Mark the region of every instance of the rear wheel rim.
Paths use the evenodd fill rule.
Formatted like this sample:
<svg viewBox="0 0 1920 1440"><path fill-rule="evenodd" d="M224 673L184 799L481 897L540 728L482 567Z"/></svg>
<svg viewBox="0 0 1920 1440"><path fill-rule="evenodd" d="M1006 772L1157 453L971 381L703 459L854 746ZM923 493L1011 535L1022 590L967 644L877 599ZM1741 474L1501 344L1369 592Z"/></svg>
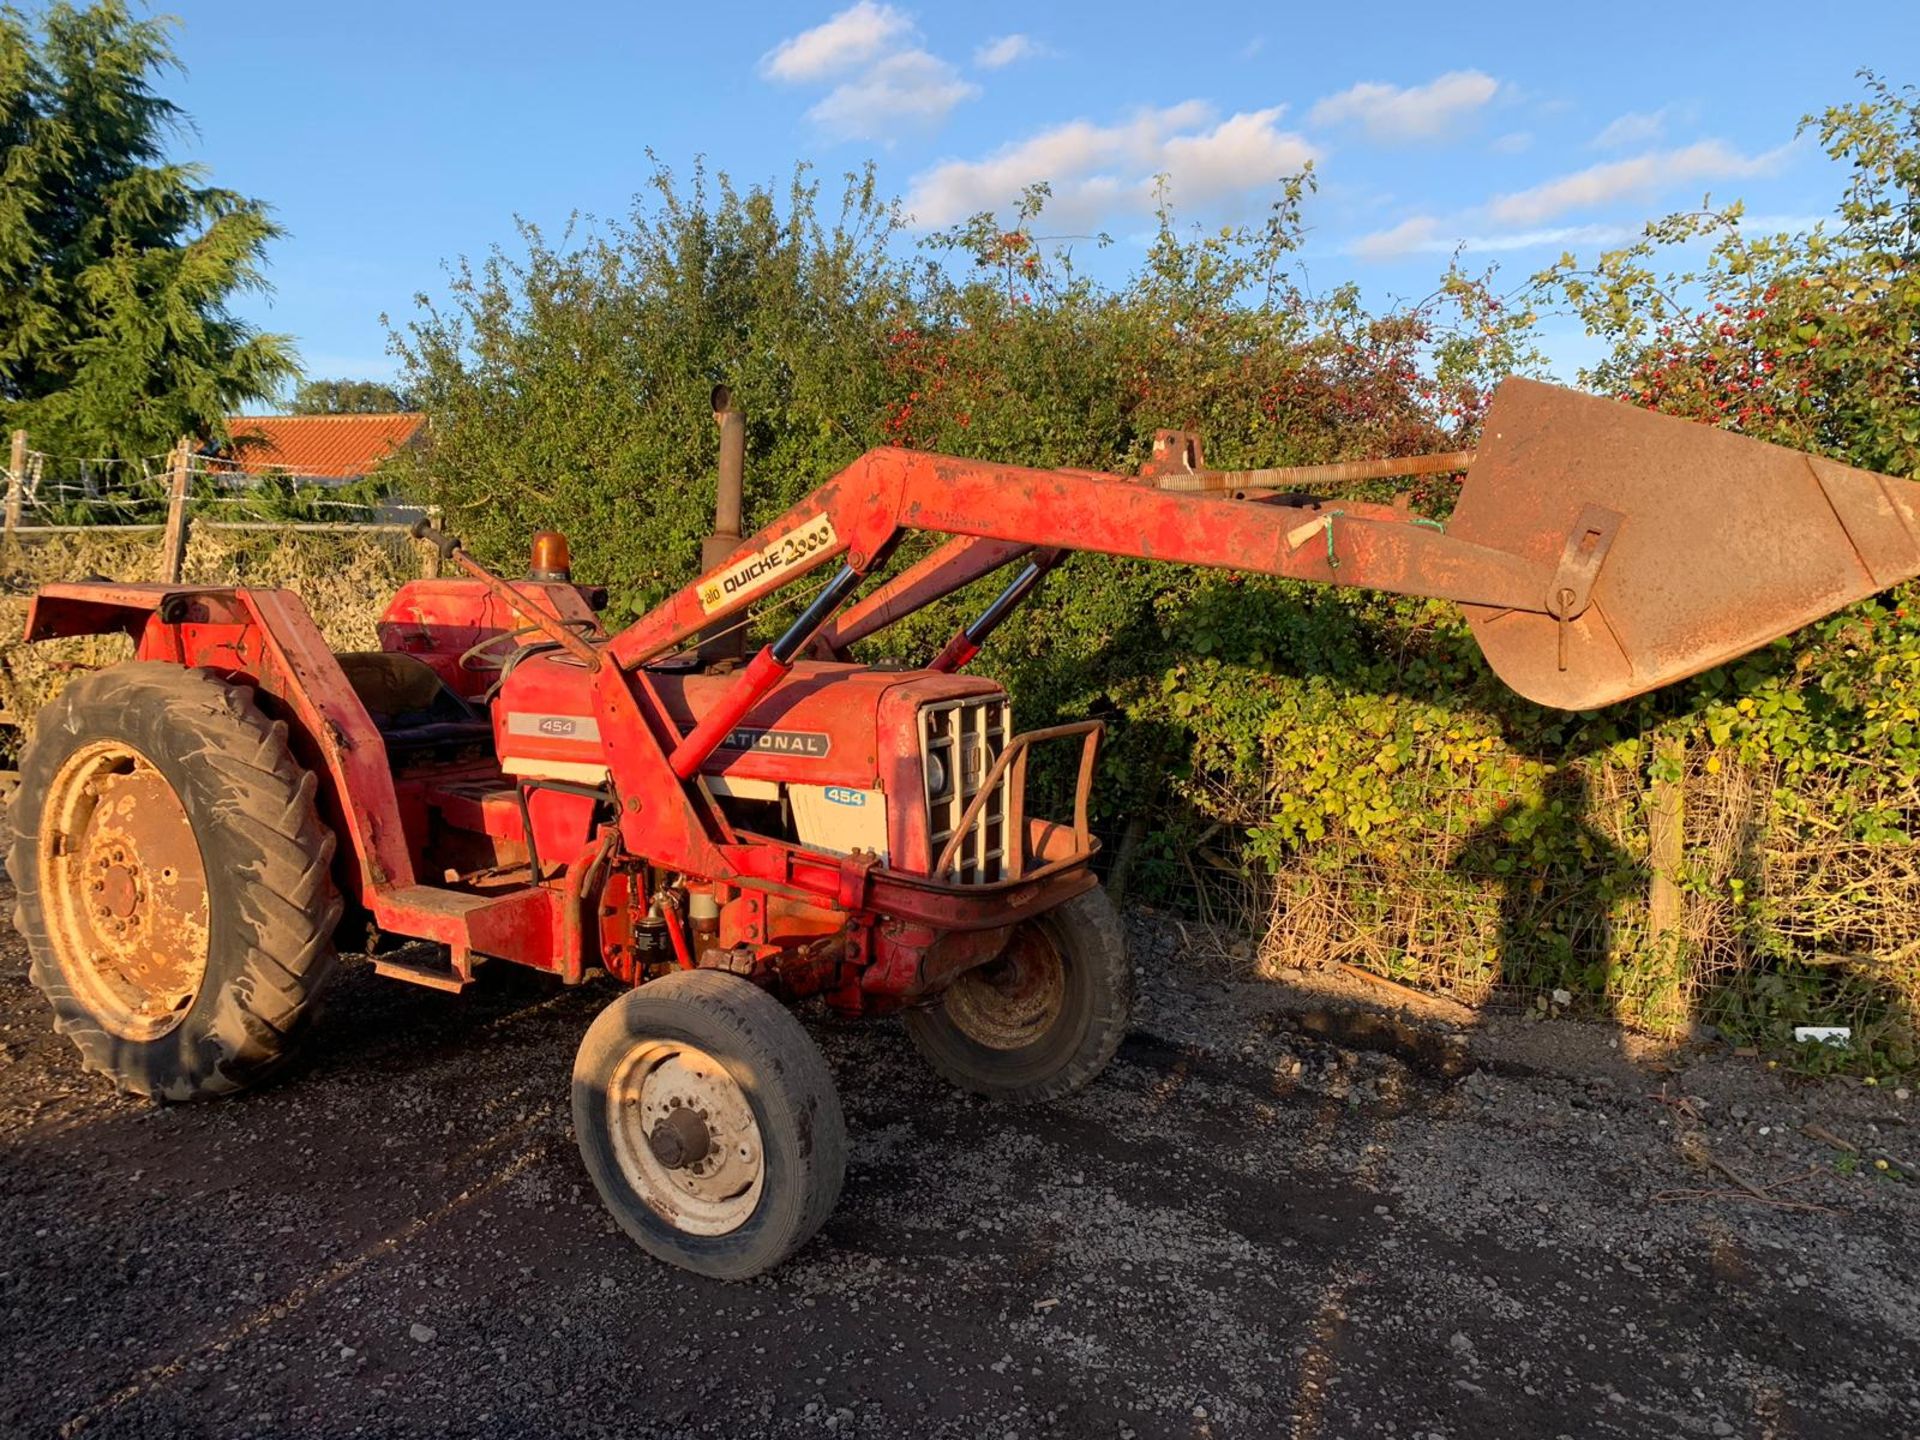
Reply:
<svg viewBox="0 0 1920 1440"><path fill-rule="evenodd" d="M943 1005L946 1016L965 1037L989 1049L1007 1051L1023 1049L1044 1039L1059 1021L1066 1007L1067 961L1047 926L1029 921L1016 928L1000 958L962 974L944 994Z"/></svg>
<svg viewBox="0 0 1920 1440"><path fill-rule="evenodd" d="M676 1041L660 1040L639 1044L621 1061L608 1088L608 1115L614 1154L626 1183L650 1210L677 1230L691 1235L720 1236L741 1228L757 1209L765 1183L765 1154L760 1129L747 1096L723 1065L707 1052Z"/></svg>
<svg viewBox="0 0 1920 1440"><path fill-rule="evenodd" d="M204 864L185 807L170 782L144 754L122 741L98 741L75 750L61 765L50 786L39 837L40 866L49 940L62 978L89 1012L112 1034L138 1043L158 1039L179 1026L205 983L210 943L210 905Z"/></svg>

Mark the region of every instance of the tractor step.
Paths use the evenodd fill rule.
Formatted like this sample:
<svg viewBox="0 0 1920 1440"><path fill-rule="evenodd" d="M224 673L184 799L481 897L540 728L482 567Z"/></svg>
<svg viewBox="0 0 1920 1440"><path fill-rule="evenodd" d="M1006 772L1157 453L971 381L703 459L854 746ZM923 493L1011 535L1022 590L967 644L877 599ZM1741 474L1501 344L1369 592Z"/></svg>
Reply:
<svg viewBox="0 0 1920 1440"><path fill-rule="evenodd" d="M385 957L375 957L372 961L373 968L378 975L450 993L461 993L471 982L471 976L462 974L451 968L446 969Z"/></svg>
<svg viewBox="0 0 1920 1440"><path fill-rule="evenodd" d="M464 957L494 956L545 969L550 965L559 930L557 892L541 886L517 884L482 892L415 884L376 891L371 907L376 925L385 933L446 944L453 952L455 973L470 969Z"/></svg>

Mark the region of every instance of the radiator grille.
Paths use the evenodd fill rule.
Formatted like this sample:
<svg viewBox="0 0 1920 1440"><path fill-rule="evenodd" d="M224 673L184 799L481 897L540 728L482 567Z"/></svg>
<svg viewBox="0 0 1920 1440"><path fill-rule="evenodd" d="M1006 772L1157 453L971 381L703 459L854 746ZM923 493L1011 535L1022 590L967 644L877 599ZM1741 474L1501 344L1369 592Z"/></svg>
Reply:
<svg viewBox="0 0 1920 1440"><path fill-rule="evenodd" d="M925 706L918 712L926 790L931 864L935 865L1009 738L1009 703L1004 696L983 696ZM934 877L966 883L990 883L1004 878L1007 872L1006 819L1010 809L1010 769L995 785L945 872Z"/></svg>

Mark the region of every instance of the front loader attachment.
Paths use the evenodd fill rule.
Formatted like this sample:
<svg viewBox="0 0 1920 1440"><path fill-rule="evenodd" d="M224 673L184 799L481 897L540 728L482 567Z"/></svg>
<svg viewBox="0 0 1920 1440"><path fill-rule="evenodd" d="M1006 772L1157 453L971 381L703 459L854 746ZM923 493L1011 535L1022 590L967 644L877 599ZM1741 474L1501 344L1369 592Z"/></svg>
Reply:
<svg viewBox="0 0 1920 1440"><path fill-rule="evenodd" d="M1875 474L1698 424L1535 382L1507 380L1496 394L1448 532L1456 538L1511 551L1552 572L1544 612L1464 604L1470 627L1493 671L1518 693L1541 704L1582 711L1632 697L1723 663L1920 572L1920 483Z"/></svg>
<svg viewBox="0 0 1920 1440"><path fill-rule="evenodd" d="M1539 382L1510 378L1496 391L1479 451L1249 472L1204 469L1198 437L1165 431L1141 476L1033 469L898 449L872 450L607 647L617 667L629 672L836 558L843 564L797 633L829 654L1016 558L1028 563L1008 594L1016 599L1066 551L1080 550L1451 600L1460 604L1491 667L1508 686L1537 703L1583 711L1632 697L1722 663L1920 572L1920 486ZM1298 486L1464 469L1468 472L1454 515L1444 526L1394 505L1298 493ZM911 530L956 537L834 621L835 611ZM732 708L750 706L781 681L787 659L774 654L748 669ZM969 630L940 659L970 658L982 637ZM710 741L739 716L712 716Z"/></svg>

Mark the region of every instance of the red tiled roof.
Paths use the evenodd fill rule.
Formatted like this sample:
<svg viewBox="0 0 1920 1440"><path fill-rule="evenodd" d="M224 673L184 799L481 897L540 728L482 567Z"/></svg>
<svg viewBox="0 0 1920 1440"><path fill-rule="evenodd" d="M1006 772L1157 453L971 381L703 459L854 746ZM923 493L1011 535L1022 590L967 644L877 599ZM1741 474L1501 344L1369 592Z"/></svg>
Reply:
<svg viewBox="0 0 1920 1440"><path fill-rule="evenodd" d="M412 442L427 419L419 413L304 416L238 416L227 419L233 443L229 450L241 470L254 474L283 469L301 477L356 478L365 475L390 453Z"/></svg>

